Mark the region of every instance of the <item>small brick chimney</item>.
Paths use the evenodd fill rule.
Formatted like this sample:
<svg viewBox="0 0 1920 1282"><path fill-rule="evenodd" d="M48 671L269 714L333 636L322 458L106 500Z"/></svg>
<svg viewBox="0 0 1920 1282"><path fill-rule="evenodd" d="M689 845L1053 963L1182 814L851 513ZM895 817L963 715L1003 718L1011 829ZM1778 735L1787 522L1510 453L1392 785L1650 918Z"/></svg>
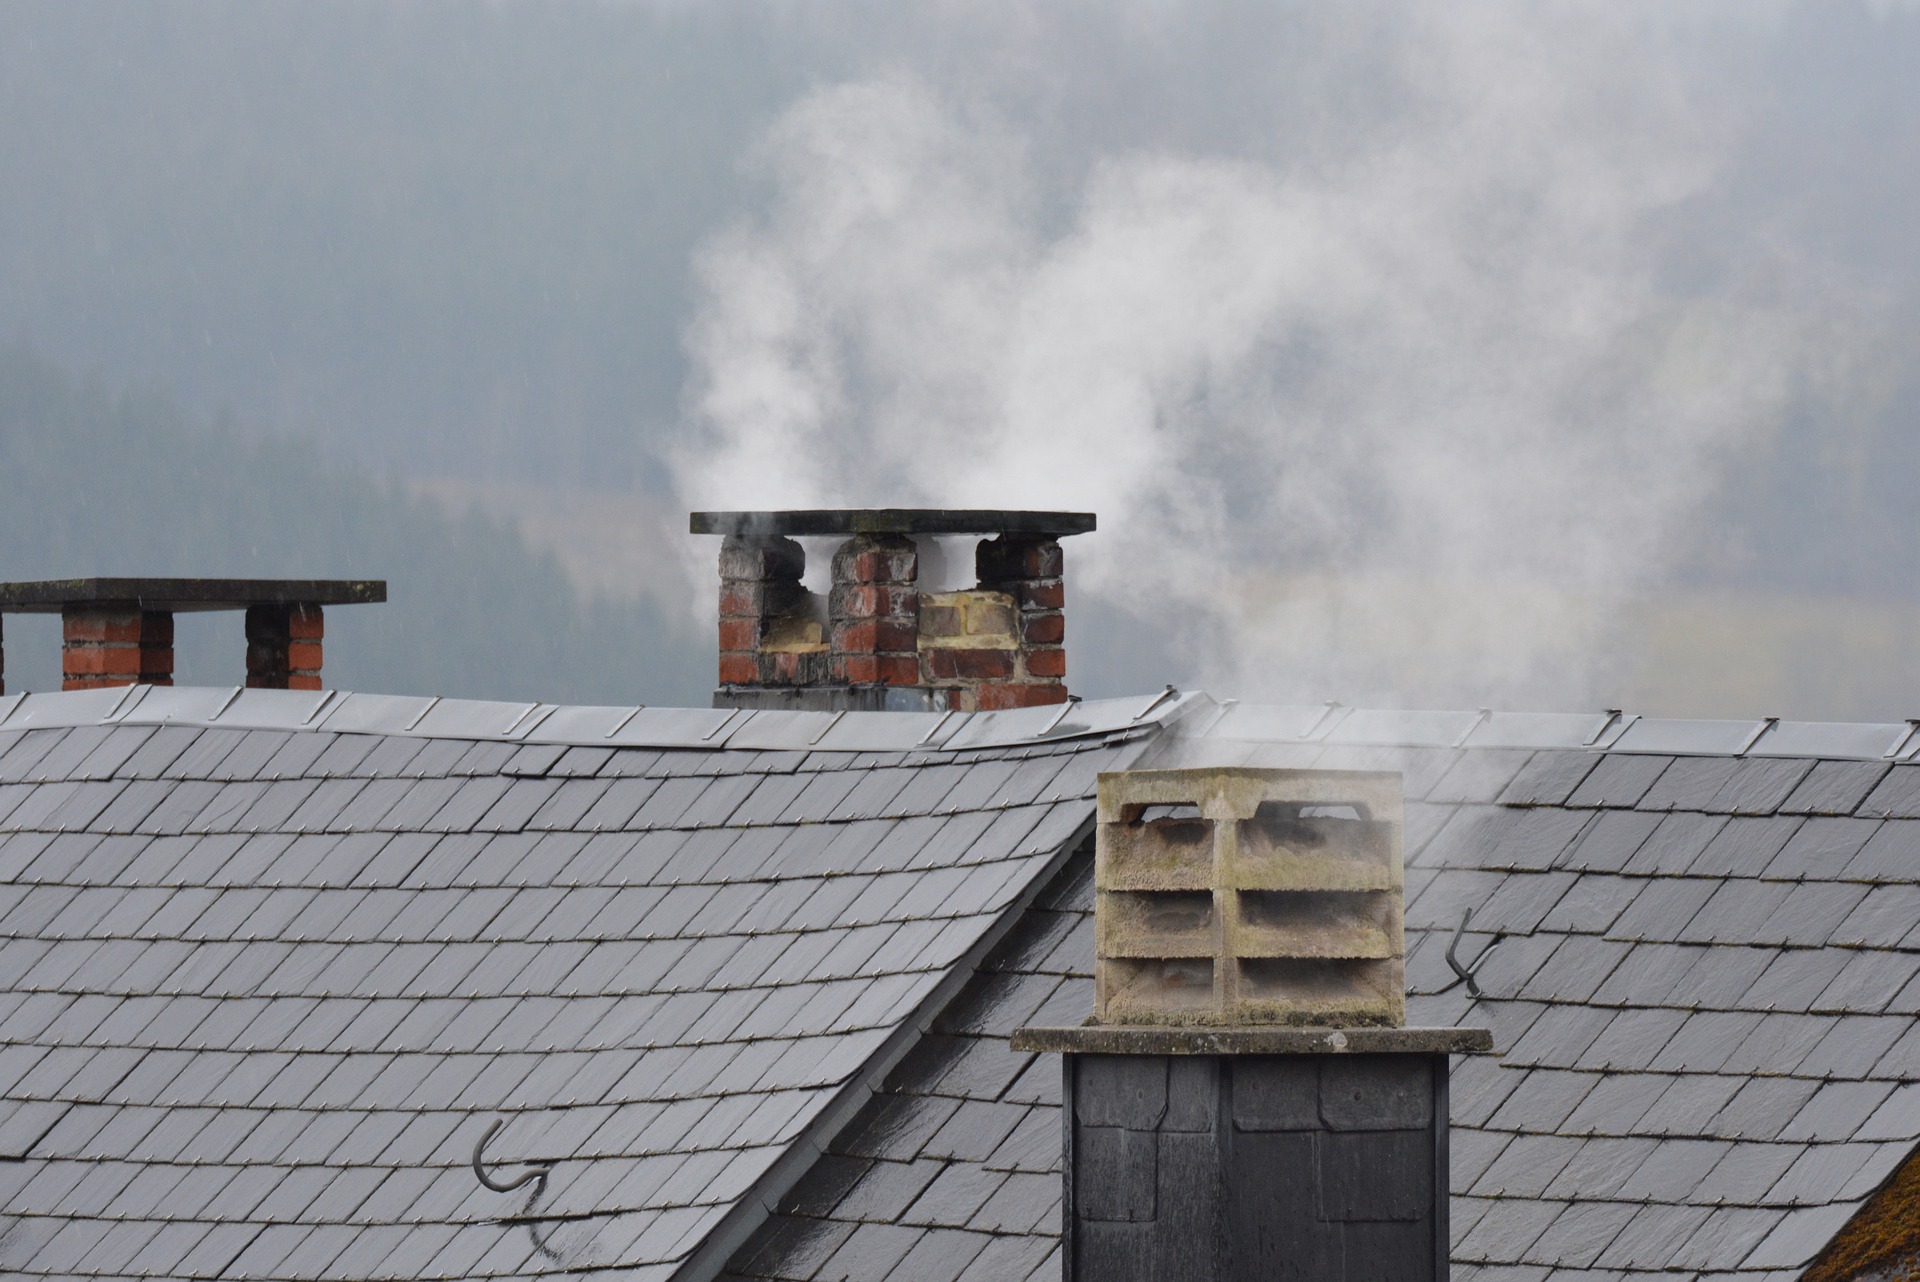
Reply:
<svg viewBox="0 0 1920 1282"><path fill-rule="evenodd" d="M995 710L1066 702L1065 682L1063 557L1059 539L1096 528L1093 514L1010 511L863 509L858 510L693 513L691 532L721 535L717 706L884 710ZM944 535L978 536L975 587L951 591L922 591L918 539ZM832 560L831 583L824 599L802 586L806 555L796 537L844 537Z"/></svg>
<svg viewBox="0 0 1920 1282"><path fill-rule="evenodd" d="M71 690L139 684L172 685L174 667L174 616L176 612L244 611L246 642L245 684L249 687L320 690L325 606L383 602L387 598L385 581L247 580L91 578L87 579L0 583L0 613L58 613L63 623L63 689Z"/></svg>
<svg viewBox="0 0 1920 1282"><path fill-rule="evenodd" d="M1401 778L1386 773L1231 768L1123 772L1100 775L1095 858L1095 1014L1085 1025L1016 1030L1013 1049L1064 1054L1064 1271L1067 1282L1222 1282L1281 1277L1346 1282L1444 1282L1449 1272L1448 1088L1450 1055L1491 1049L1486 1029L1404 1027Z"/></svg>

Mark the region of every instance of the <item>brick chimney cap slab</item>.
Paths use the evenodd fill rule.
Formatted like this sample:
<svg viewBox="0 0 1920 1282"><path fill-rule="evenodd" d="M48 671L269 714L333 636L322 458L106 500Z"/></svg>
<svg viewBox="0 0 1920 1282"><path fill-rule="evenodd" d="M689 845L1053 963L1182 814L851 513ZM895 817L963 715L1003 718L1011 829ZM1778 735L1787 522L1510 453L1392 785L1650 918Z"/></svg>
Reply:
<svg viewBox="0 0 1920 1282"><path fill-rule="evenodd" d="M71 606L126 606L150 610L179 612L240 610L257 605L334 605L380 603L388 599L385 580L304 580L156 578L95 578L0 583L0 613L59 613Z"/></svg>
<svg viewBox="0 0 1920 1282"><path fill-rule="evenodd" d="M1067 1027L1028 1027L1013 1031L1012 1048L1017 1051L1104 1054L1286 1055L1291 1054L1466 1054L1492 1051L1492 1032L1483 1028L1425 1027L1368 1027L1336 1028L1289 1026L1225 1026L1087 1025Z"/></svg>
<svg viewBox="0 0 1920 1282"><path fill-rule="evenodd" d="M1015 534L1056 538L1090 532L1097 527L1094 513L959 509L843 509L740 512L697 512L690 514L690 533L738 536L847 536L861 534L940 535L982 535Z"/></svg>

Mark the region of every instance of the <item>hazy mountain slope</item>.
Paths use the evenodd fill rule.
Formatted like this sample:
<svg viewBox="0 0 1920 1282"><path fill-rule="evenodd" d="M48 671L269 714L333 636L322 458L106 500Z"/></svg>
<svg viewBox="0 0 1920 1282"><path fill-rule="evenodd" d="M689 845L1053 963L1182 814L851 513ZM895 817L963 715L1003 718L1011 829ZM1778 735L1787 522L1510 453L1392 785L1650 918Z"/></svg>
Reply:
<svg viewBox="0 0 1920 1282"><path fill-rule="evenodd" d="M507 526L475 516L456 520L394 486L332 463L305 447L195 422L165 395L114 391L74 380L19 345L0 351L0 579L151 574L264 577L384 577L390 582L390 604L329 612L327 677L341 687L475 697L583 702L702 702L710 659L704 634L694 638L650 600L628 603L583 602L549 555L536 554ZM239 679L244 648L237 616L183 620L179 652L181 679L225 684ZM57 633L49 620L13 615L5 623L8 689L46 688L57 681Z"/></svg>

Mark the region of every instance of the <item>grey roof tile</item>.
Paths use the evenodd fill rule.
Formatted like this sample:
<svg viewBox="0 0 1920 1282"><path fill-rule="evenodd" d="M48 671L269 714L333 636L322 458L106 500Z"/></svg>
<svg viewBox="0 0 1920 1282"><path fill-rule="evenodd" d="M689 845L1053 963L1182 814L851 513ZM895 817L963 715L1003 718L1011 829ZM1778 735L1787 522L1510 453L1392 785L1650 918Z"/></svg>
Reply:
<svg viewBox="0 0 1920 1282"><path fill-rule="evenodd" d="M1656 1100L1632 1127L1637 1133L1677 1136L1695 1136L1712 1133L1711 1124L1703 1128L1702 1119L1714 1119L1739 1091L1745 1079L1736 1076L1687 1071L1675 1075Z"/></svg>
<svg viewBox="0 0 1920 1282"><path fill-rule="evenodd" d="M1780 952L1744 996L1740 1004L1751 1009L1805 1011L1811 1009L1813 1002L1834 980L1850 959L1850 954L1841 950L1789 950Z"/></svg>
<svg viewBox="0 0 1920 1282"><path fill-rule="evenodd" d="M1920 874L1920 821L1891 820L1880 825L1846 866L1842 875L1850 880L1899 882L1912 879Z"/></svg>
<svg viewBox="0 0 1920 1282"><path fill-rule="evenodd" d="M1537 1069L1526 1075L1521 1083L1487 1119L1486 1126L1490 1129L1552 1134L1557 1131L1593 1088L1599 1078L1591 1073ZM1540 1189L1557 1171L1557 1167L1542 1179Z"/></svg>
<svg viewBox="0 0 1920 1282"><path fill-rule="evenodd" d="M1743 1079L1744 1083L1714 1121L1713 1126L1716 1133L1742 1139L1775 1140L1799 1112L1819 1087L1819 1082L1782 1077L1752 1077Z"/></svg>
<svg viewBox="0 0 1920 1282"><path fill-rule="evenodd" d="M1779 808L1782 813L1843 816L1853 814L1889 771L1889 765L1883 762L1821 761L1815 763L1811 771Z"/></svg>
<svg viewBox="0 0 1920 1282"><path fill-rule="evenodd" d="M1569 797L1601 760L1600 754L1584 751L1543 751L1535 754L1519 771L1497 798L1502 804L1559 806L1566 803Z"/></svg>
<svg viewBox="0 0 1920 1282"><path fill-rule="evenodd" d="M1729 822L1727 817L1676 812L1667 815L1628 861L1623 871L1640 874L1681 874L1689 868Z"/></svg>
<svg viewBox="0 0 1920 1282"><path fill-rule="evenodd" d="M1856 809L1854 813L1863 817L1886 818L1920 818L1920 765L1894 765L1884 776Z"/></svg>
<svg viewBox="0 0 1920 1282"><path fill-rule="evenodd" d="M1713 808L1714 799L1731 783L1740 764L1737 759L1729 757L1678 757L1657 774L1656 780L1637 800L1637 808L1649 810L1686 810L1705 811ZM1658 760L1627 757L1610 757L1610 761Z"/></svg>
<svg viewBox="0 0 1920 1282"><path fill-rule="evenodd" d="M1688 925L1722 885L1717 879L1662 877L1646 880L1641 892L1616 920L1608 933L1609 938L1632 940L1673 941L1682 939Z"/></svg>
<svg viewBox="0 0 1920 1282"><path fill-rule="evenodd" d="M1597 816L1583 831L1581 839L1568 851L1560 866L1587 872L1618 872L1623 870L1662 823L1662 815L1639 812L1608 811Z"/></svg>
<svg viewBox="0 0 1920 1282"><path fill-rule="evenodd" d="M1687 1201L1697 1185L1724 1157L1732 1146L1724 1141L1687 1138L1663 1138L1640 1165L1622 1184L1615 1194L1622 1200L1676 1203Z"/></svg>
<svg viewBox="0 0 1920 1282"><path fill-rule="evenodd" d="M1831 983L1812 1003L1815 1009L1909 1014L1920 1013L1920 986L1912 982L1916 973L1920 973L1920 954L1863 951L1854 954Z"/></svg>
<svg viewBox="0 0 1920 1282"><path fill-rule="evenodd" d="M1825 1144L1805 1148L1794 1163L1767 1192L1766 1200L1772 1204L1817 1205L1834 1201L1879 1154L1877 1144Z"/></svg>
<svg viewBox="0 0 1920 1282"><path fill-rule="evenodd" d="M1831 1141L1850 1138L1887 1098L1893 1089L1892 1083L1872 1082L1828 1082L1822 1086L1783 1129L1780 1138L1787 1140Z"/></svg>
<svg viewBox="0 0 1920 1282"><path fill-rule="evenodd" d="M1686 870L1693 875L1744 877L1760 877L1802 823L1798 818L1758 817L1737 817L1730 820Z"/></svg>
<svg viewBox="0 0 1920 1282"><path fill-rule="evenodd" d="M1565 804L1572 807L1633 807L1645 796L1674 759L1665 756L1609 753L1605 755L1566 800Z"/></svg>
<svg viewBox="0 0 1920 1282"><path fill-rule="evenodd" d="M1920 928L1920 885L1912 884L1878 885L1858 901L1846 918L1835 927L1827 942L1843 945L1867 945L1883 947L1898 945Z"/></svg>
<svg viewBox="0 0 1920 1282"><path fill-rule="evenodd" d="M193 743L201 732L198 728L179 726L159 726L144 738L140 746L115 772L122 777L148 779L160 777ZM0 758L0 778L8 774L6 761Z"/></svg>
<svg viewBox="0 0 1920 1282"><path fill-rule="evenodd" d="M1803 824L1769 865L1763 875L1770 878L1793 879L1807 878L1838 879L1880 825L1877 821L1845 818L1827 818L1815 817Z"/></svg>
<svg viewBox="0 0 1920 1282"><path fill-rule="evenodd" d="M1711 810L1743 815L1767 815L1777 813L1797 791L1818 763L1804 759L1779 759L1771 760L1749 758L1740 760L1730 780L1706 807Z"/></svg>
<svg viewBox="0 0 1920 1282"><path fill-rule="evenodd" d="M1712 1212L1707 1208L1653 1204L1642 1206L1610 1247L1600 1255L1597 1262L1604 1267L1620 1266L1656 1269L1666 1266L1700 1229Z"/></svg>

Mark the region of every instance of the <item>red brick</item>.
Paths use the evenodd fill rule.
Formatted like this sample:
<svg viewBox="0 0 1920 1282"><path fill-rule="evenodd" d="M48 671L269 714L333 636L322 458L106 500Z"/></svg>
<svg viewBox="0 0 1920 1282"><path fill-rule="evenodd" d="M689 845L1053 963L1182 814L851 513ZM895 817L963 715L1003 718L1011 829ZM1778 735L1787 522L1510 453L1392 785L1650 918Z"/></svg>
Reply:
<svg viewBox="0 0 1920 1282"><path fill-rule="evenodd" d="M841 545L833 557L831 575L834 584L871 584L876 583L911 584L917 579L917 549L910 538L896 535L858 535Z"/></svg>
<svg viewBox="0 0 1920 1282"><path fill-rule="evenodd" d="M317 642L304 641L291 643L287 650L287 668L293 671L317 671L322 667L323 657L323 645Z"/></svg>
<svg viewBox="0 0 1920 1282"><path fill-rule="evenodd" d="M990 540L983 540L976 548L976 572L983 585L1026 579L1059 577L1063 572L1063 553L1057 540L1010 535L1002 535Z"/></svg>
<svg viewBox="0 0 1920 1282"><path fill-rule="evenodd" d="M298 641L321 641L324 635L324 618L322 606L314 605L297 605L288 608L288 634L290 639Z"/></svg>
<svg viewBox="0 0 1920 1282"><path fill-rule="evenodd" d="M174 651L169 647L150 647L144 646L140 648L141 660L140 668L143 681L150 680L154 683L160 683L159 678L170 678L175 668Z"/></svg>
<svg viewBox="0 0 1920 1282"><path fill-rule="evenodd" d="M917 622L919 595L916 589L910 586L862 584L839 584L832 588L829 597L829 614L834 621L871 618L895 618Z"/></svg>
<svg viewBox="0 0 1920 1282"><path fill-rule="evenodd" d="M762 596L757 583L722 583L719 595L719 614L723 617L732 617L759 616Z"/></svg>
<svg viewBox="0 0 1920 1282"><path fill-rule="evenodd" d="M833 625L832 646L836 652L850 654L877 653L913 653L917 650L919 638L917 629L909 622L893 618L844 621Z"/></svg>
<svg viewBox="0 0 1920 1282"><path fill-rule="evenodd" d="M293 673L287 678L286 689L297 690L317 691L323 689L321 677L317 674Z"/></svg>
<svg viewBox="0 0 1920 1282"><path fill-rule="evenodd" d="M1065 607L1063 582L1056 580L1040 580L1032 582L1019 584L1016 593L1023 612L1060 610Z"/></svg>
<svg viewBox="0 0 1920 1282"><path fill-rule="evenodd" d="M1058 645L1064 641L1064 614L1055 611L1030 614L1024 618L1021 634L1025 645Z"/></svg>
<svg viewBox="0 0 1920 1282"><path fill-rule="evenodd" d="M718 681L724 685L754 685L758 679L758 666L755 656L750 653L722 653L719 657Z"/></svg>
<svg viewBox="0 0 1920 1282"><path fill-rule="evenodd" d="M831 666L831 677L834 683L865 685L881 683L881 663L879 655L858 653L834 655Z"/></svg>
<svg viewBox="0 0 1920 1282"><path fill-rule="evenodd" d="M723 652L732 651L749 652L756 648L759 640L760 626L754 618L722 617L718 625L719 649Z"/></svg>
<svg viewBox="0 0 1920 1282"><path fill-rule="evenodd" d="M996 649L969 649L936 647L927 649L922 655L927 672L936 680L961 679L995 679L1012 677L1016 670L1016 652Z"/></svg>
<svg viewBox="0 0 1920 1282"><path fill-rule="evenodd" d="M980 711L1000 710L1056 704L1067 700L1068 692L1064 686L1054 683L1011 683L1007 684L984 684L973 689L974 705Z"/></svg>
<svg viewBox="0 0 1920 1282"><path fill-rule="evenodd" d="M63 616L63 639L70 643L112 643L135 644L142 640L143 619L139 610L123 611L69 610Z"/></svg>
<svg viewBox="0 0 1920 1282"><path fill-rule="evenodd" d="M136 645L83 645L67 646L63 652L63 673L67 676L113 676L136 677L141 673L142 661L141 649Z"/></svg>
<svg viewBox="0 0 1920 1282"><path fill-rule="evenodd" d="M1056 647L1047 647L1028 651L1025 656L1026 671L1030 676L1048 678L1064 678L1066 671L1065 654L1064 650Z"/></svg>
<svg viewBox="0 0 1920 1282"><path fill-rule="evenodd" d="M834 684L867 685L916 686L920 684L920 664L917 656L894 654L848 654L833 656L828 679Z"/></svg>

